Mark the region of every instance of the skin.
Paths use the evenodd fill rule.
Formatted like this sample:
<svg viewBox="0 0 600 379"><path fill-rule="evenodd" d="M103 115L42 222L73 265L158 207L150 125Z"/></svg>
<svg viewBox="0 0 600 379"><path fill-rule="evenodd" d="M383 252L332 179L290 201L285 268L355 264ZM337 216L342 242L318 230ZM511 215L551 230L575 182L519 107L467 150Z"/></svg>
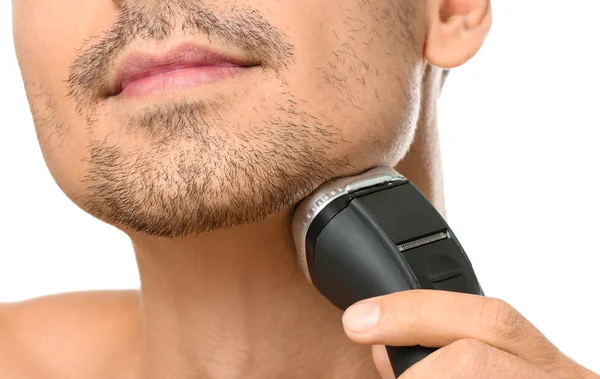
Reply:
<svg viewBox="0 0 600 379"><path fill-rule="evenodd" d="M443 347L405 373L402 377L477 378L594 378L598 377L565 357L512 308L499 300L458 294L414 291L368 300L380 316L369 332L359 328L373 316L356 314L354 306L343 314L317 293L298 269L289 226L294 205L327 179L358 173L379 164L394 167L414 182L443 214L444 206L436 114L442 71L464 64L480 50L491 25L490 0L443 0L221 1L13 0L13 26L16 51L42 152L52 175L65 194L84 210L130 236L142 282L141 290L63 294L0 306L0 376L14 378L279 378L362 378L393 377L381 344ZM217 83L139 98L111 96L110 81L125 54L138 50L158 52L188 40L244 58L258 65L237 77Z"/></svg>

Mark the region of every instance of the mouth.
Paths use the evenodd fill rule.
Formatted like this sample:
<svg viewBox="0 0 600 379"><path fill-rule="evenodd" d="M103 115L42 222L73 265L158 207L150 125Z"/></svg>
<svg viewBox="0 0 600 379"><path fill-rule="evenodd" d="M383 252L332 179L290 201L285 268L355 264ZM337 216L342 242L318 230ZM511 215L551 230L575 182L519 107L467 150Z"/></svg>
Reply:
<svg viewBox="0 0 600 379"><path fill-rule="evenodd" d="M260 66L259 61L226 55L191 43L184 43L173 48L161 55L155 55L143 52L135 52L125 57L118 67L111 86L109 96L140 96L168 92L176 92L185 88L199 86L235 77L250 69Z"/></svg>

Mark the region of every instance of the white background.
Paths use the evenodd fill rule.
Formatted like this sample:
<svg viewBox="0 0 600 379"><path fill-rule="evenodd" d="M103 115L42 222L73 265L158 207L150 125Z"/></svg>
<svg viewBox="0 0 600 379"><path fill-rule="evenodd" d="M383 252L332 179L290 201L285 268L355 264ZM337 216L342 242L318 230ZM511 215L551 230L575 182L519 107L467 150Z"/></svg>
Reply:
<svg viewBox="0 0 600 379"><path fill-rule="evenodd" d="M600 182L599 115L598 108L600 81L600 2L592 0L549 1L535 0L496 0L494 4L494 26L485 47L477 57L465 66L453 71L444 90L440 111L446 190L450 224L469 254L487 295L502 298L514 305L566 353L584 365L600 373L600 280ZM0 49L1 53L0 128L0 302L15 301L41 295L76 290L134 288L139 284L132 248L124 235L79 210L62 194L48 173L39 150L12 46L10 1L1 1L0 6Z"/></svg>

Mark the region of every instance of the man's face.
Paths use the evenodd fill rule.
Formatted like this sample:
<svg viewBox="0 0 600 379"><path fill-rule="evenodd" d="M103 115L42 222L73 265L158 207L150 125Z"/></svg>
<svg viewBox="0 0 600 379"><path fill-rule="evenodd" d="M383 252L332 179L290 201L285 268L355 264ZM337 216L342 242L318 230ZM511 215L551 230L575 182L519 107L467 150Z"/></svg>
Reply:
<svg viewBox="0 0 600 379"><path fill-rule="evenodd" d="M394 165L406 151L414 132L420 100L424 22L421 0L216 0L136 0L119 2L108 0L13 0L14 34L16 50L40 143L49 169L63 191L84 210L123 229L159 236L176 237L257 220L297 202L325 180L356 173L377 165ZM151 69L141 70L140 58L126 61L127 57L138 52L160 55L183 44L189 48L208 49L247 62L224 79L170 90L147 91L157 79L135 81L121 93L115 82L133 72L149 75ZM172 86L207 77L206 71L187 70L183 76L163 76Z"/></svg>

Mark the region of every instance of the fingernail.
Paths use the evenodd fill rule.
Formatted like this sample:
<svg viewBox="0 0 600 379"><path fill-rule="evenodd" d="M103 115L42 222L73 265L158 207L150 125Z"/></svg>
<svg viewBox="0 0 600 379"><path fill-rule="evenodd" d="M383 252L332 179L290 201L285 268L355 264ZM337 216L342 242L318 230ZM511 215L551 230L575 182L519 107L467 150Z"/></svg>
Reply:
<svg viewBox="0 0 600 379"><path fill-rule="evenodd" d="M352 306L347 309L344 314L342 320L344 326L347 330L358 333L363 333L368 331L375 327L379 320L380 316L380 308L377 303L368 303L359 303Z"/></svg>

